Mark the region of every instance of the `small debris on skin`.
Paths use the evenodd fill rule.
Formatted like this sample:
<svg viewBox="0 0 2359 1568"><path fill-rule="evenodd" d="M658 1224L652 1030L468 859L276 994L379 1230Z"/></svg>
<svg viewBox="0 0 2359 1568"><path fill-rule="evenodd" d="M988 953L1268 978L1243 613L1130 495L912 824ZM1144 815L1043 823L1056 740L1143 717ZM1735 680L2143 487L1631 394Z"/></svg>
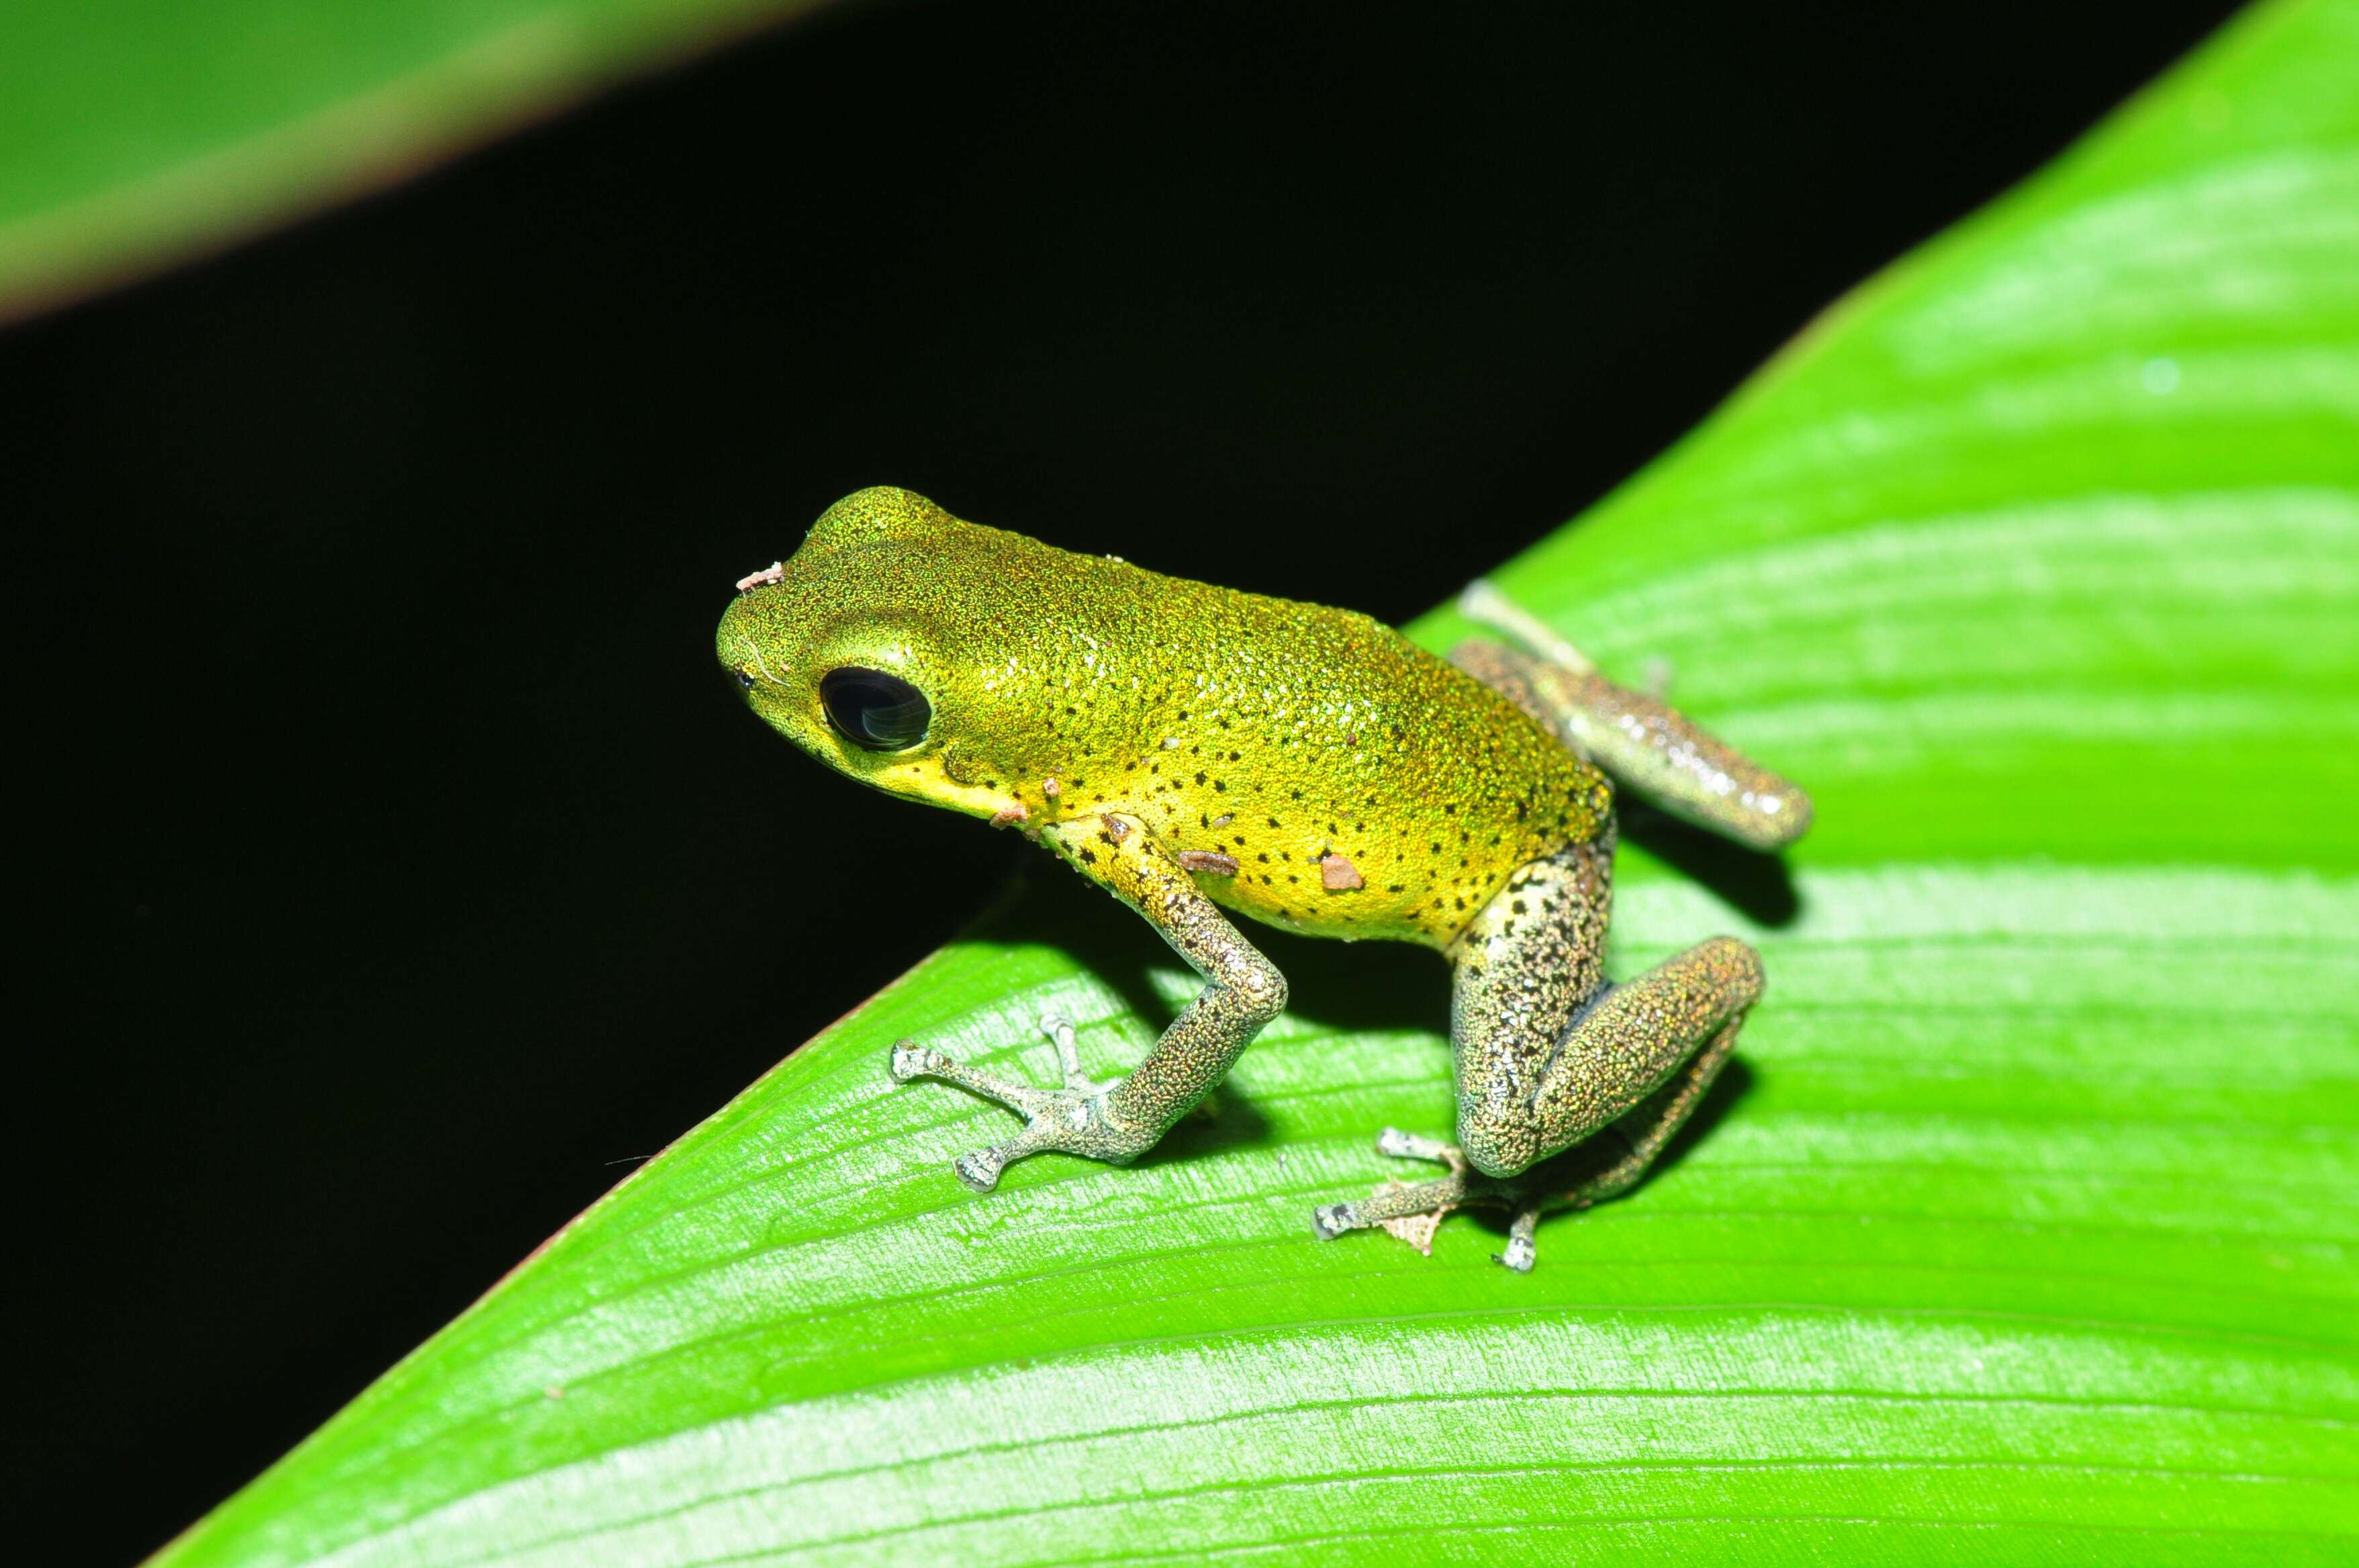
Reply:
<svg viewBox="0 0 2359 1568"><path fill-rule="evenodd" d="M561 1399L565 1397L566 1391L562 1386L557 1385L546 1386L543 1391L546 1398L553 1400Z"/></svg>
<svg viewBox="0 0 2359 1568"><path fill-rule="evenodd" d="M782 583L784 574L782 561L773 562L770 566L737 580L734 587L741 593L760 586L773 586Z"/></svg>
<svg viewBox="0 0 2359 1568"><path fill-rule="evenodd" d="M1353 863L1344 855L1332 852L1320 860L1322 886L1330 891L1360 889L1364 884Z"/></svg>
<svg viewBox="0 0 2359 1568"><path fill-rule="evenodd" d="M1044 795L1052 800L1060 796L1061 789L1059 780L1052 776L1044 780L1042 788Z"/></svg>
<svg viewBox="0 0 2359 1568"><path fill-rule="evenodd" d="M995 828L1010 826L1028 821L1028 809L1020 801L1000 809L990 820L989 825Z"/></svg>
<svg viewBox="0 0 2359 1568"><path fill-rule="evenodd" d="M1179 852L1176 857L1182 868L1193 872L1203 872L1233 877L1238 871L1238 861L1233 856L1216 852L1190 850Z"/></svg>
<svg viewBox="0 0 2359 1568"><path fill-rule="evenodd" d="M1113 840L1117 844L1125 841L1131 831L1131 825L1125 819L1117 815L1110 815L1104 819L1106 831Z"/></svg>
<svg viewBox="0 0 2359 1568"><path fill-rule="evenodd" d="M1346 738L1347 745L1357 746L1359 738L1356 731L1347 732Z"/></svg>
<svg viewBox="0 0 2359 1568"><path fill-rule="evenodd" d="M1212 819L1210 825L1214 828L1224 828L1234 821L1234 813L1225 813Z"/></svg>

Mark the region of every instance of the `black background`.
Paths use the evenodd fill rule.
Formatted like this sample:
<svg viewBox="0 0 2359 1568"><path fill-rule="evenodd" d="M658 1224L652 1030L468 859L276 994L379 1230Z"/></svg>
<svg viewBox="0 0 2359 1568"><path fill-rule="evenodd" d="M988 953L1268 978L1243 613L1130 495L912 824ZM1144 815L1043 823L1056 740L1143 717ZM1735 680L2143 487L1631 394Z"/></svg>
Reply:
<svg viewBox="0 0 2359 1568"><path fill-rule="evenodd" d="M11 510L9 724L25 928L13 1113L14 1292L32 1309L11 1356L30 1388L10 1405L18 1536L62 1524L98 1563L133 1559L256 1472L606 1186L973 914L1023 852L1011 837L865 795L796 756L742 712L711 664L710 632L734 577L791 550L819 509L861 484L905 483L973 517L1163 569L1407 618L1593 500L1682 431L1838 291L2026 174L2219 20L2223 5L1944 4L1898 7L849 5L601 102L406 188L176 276L0 335L0 451Z"/></svg>

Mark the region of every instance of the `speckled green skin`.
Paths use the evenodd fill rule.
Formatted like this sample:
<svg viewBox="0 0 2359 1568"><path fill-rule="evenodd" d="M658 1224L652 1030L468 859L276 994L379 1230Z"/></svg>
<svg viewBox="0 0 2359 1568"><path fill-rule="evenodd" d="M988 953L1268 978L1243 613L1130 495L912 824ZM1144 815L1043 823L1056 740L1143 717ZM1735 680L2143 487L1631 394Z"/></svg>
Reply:
<svg viewBox="0 0 2359 1568"><path fill-rule="evenodd" d="M1038 1090L998 1081L910 1041L895 1048L895 1077L937 1076L1006 1105L1026 1119L1017 1137L956 1162L962 1181L987 1191L1007 1161L1049 1149L1124 1163L1142 1153L1209 1090L1286 999L1285 981L1220 909L1312 935L1419 942L1451 957L1460 1101L1457 1147L1387 1131L1381 1149L1450 1163L1450 1178L1317 1212L1321 1236L1470 1203L1503 1203L1516 1213L1505 1263L1530 1267L1533 1221L1543 1208L1597 1201L1633 1183L1710 1085L1762 983L1758 961L1742 942L1716 938L1621 987L1603 977L1614 837L1611 785L1577 747L1693 816L1754 843L1782 843L1809 821L1807 799L1661 704L1564 666L1477 644L1443 663L1364 615L1188 582L962 521L909 492L878 487L848 497L823 515L792 559L749 582L721 621L715 650L762 718L821 760L873 787L1021 828L1147 918L1208 983L1135 1071L1110 1085L1083 1075L1063 1020L1045 1020L1065 1066L1065 1087ZM821 678L845 667L886 671L919 689L931 707L925 735L902 750L864 750L828 722ZM1765 824L1756 785L1787 790L1782 822ZM1573 1170L1533 1168L1579 1143Z"/></svg>
<svg viewBox="0 0 2359 1568"><path fill-rule="evenodd" d="M1239 863L1235 876L1197 873L1197 884L1214 902L1254 919L1312 935L1416 941L1444 949L1516 866L1598 834L1611 813L1606 780L1502 697L1366 615L1169 577L1109 557L1082 556L959 519L908 492L872 488L831 507L786 566L783 582L742 595L724 615L715 647L723 662L757 677L748 700L763 717L823 761L875 787L989 819L1021 807L1034 833L1060 821L1117 811L1137 817L1168 852L1223 853ZM935 709L931 734L913 751L882 755L853 746L829 726L815 697L816 674L843 663L896 672L927 692ZM1364 886L1327 891L1318 864L1331 853L1349 858Z"/></svg>

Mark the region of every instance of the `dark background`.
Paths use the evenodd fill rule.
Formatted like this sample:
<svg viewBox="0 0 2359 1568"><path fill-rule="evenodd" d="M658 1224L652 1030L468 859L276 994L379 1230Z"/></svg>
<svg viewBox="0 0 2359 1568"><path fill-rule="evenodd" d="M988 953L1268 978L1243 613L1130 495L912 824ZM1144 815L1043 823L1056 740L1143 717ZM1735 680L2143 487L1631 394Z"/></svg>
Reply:
<svg viewBox="0 0 2359 1568"><path fill-rule="evenodd" d="M0 453L11 511L9 724L25 929L13 1114L18 1398L10 1402L18 1537L65 1522L101 1563L147 1551L290 1445L607 1185L962 924L1006 877L1020 844L855 791L751 721L712 667L709 635L734 578L787 551L829 500L870 482L909 484L970 517L1159 568L1407 618L1579 509L1655 454L1840 290L2027 173L2220 19L2221 4L1804 7L850 5L610 98L397 191L143 288L0 335Z"/></svg>

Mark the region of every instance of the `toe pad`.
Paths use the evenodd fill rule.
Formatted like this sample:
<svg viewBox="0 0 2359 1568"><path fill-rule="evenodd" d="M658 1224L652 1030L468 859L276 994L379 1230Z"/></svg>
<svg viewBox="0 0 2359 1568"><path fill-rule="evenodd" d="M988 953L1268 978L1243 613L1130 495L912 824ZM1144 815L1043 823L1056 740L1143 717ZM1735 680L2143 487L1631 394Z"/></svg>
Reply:
<svg viewBox="0 0 2359 1568"><path fill-rule="evenodd" d="M962 1183L976 1192L988 1192L995 1188L1006 1162L993 1150L984 1150L960 1157L953 1161L953 1171Z"/></svg>
<svg viewBox="0 0 2359 1568"><path fill-rule="evenodd" d="M1353 1228L1350 1204L1339 1203L1315 1208L1312 1216L1313 1230L1320 1239L1331 1240Z"/></svg>

